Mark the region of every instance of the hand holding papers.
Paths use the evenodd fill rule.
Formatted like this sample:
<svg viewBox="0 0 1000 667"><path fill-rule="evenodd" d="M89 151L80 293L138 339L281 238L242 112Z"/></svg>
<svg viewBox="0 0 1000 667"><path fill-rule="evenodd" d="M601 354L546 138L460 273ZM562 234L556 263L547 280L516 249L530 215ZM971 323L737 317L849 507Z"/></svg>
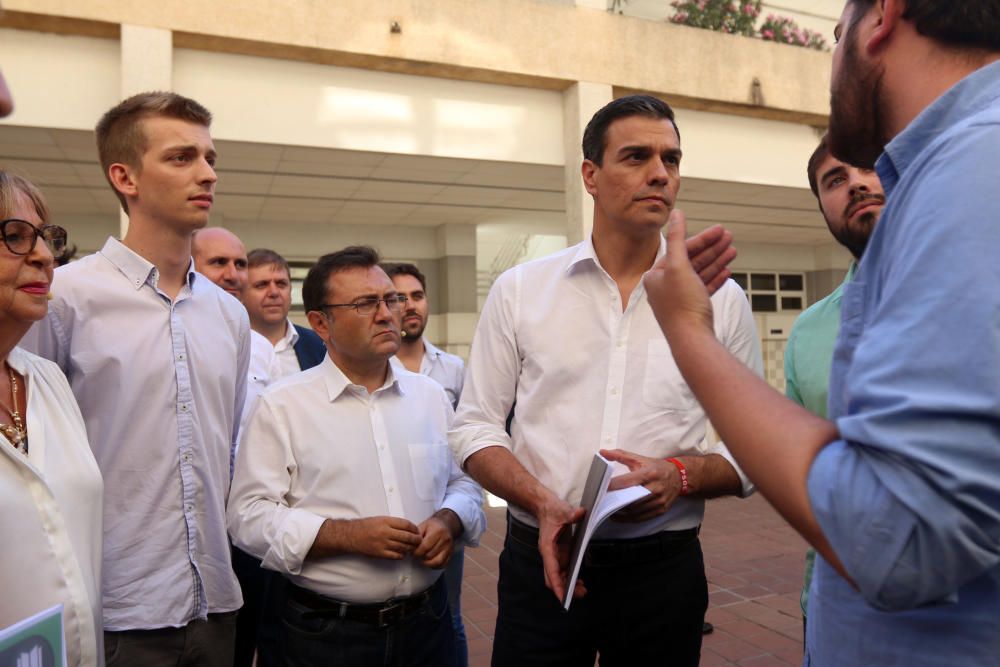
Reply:
<svg viewBox="0 0 1000 667"><path fill-rule="evenodd" d="M614 471L614 464L599 454L595 454L584 489L581 505L585 510L585 515L581 522L575 527L570 554L569 568L570 576L563 601L564 609L568 610L573 598L573 594L587 546L594 532L608 517L620 509L649 494L648 490L642 486L635 486L608 492L608 486Z"/></svg>

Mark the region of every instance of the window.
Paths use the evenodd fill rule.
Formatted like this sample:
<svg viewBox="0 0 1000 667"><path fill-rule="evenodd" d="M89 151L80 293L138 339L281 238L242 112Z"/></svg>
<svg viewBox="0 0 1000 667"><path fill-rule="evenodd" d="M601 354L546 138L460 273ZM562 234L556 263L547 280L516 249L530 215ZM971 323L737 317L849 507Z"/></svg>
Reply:
<svg viewBox="0 0 1000 667"><path fill-rule="evenodd" d="M753 312L769 313L795 311L802 311L805 306L805 275L801 273L786 273L750 271L746 272L734 272L732 278L746 293Z"/></svg>
<svg viewBox="0 0 1000 667"><path fill-rule="evenodd" d="M304 280L313 263L290 262L291 296L291 312L304 312L302 296L302 288Z"/></svg>

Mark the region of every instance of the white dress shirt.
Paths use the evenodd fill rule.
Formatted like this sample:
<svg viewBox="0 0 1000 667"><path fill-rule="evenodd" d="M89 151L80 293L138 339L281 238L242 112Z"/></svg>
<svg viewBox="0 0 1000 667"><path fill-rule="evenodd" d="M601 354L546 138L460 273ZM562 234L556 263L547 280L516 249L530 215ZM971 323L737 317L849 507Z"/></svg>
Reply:
<svg viewBox="0 0 1000 667"><path fill-rule="evenodd" d="M593 456L598 450L618 448L657 458L717 453L728 459L742 479L744 493L751 493L751 485L722 443L709 447L705 441L705 415L681 375L647 301L642 281L636 285L623 312L619 288L599 263L590 239L559 253L512 268L500 276L489 293L473 341L463 395L449 436L452 448L463 467L467 458L483 448L497 445L510 449L519 462L546 487L571 504L578 505ZM753 319L745 294L730 280L712 296L715 333L727 349L758 374L762 374L762 361ZM696 527L703 519L704 499L684 496L665 514L640 524L606 522L598 531L599 537L617 539ZM511 514L525 523L538 524L526 509L510 505ZM511 437L504 431L506 417L516 401ZM666 244L662 238L657 258L665 254Z"/></svg>
<svg viewBox="0 0 1000 667"><path fill-rule="evenodd" d="M256 400L265 387L282 376L280 366L273 346L267 338L255 331L250 330L251 348L246 394L240 426L241 431L245 426Z"/></svg>
<svg viewBox="0 0 1000 667"><path fill-rule="evenodd" d="M477 484L459 470L448 447L446 433L453 412L443 390L434 380L390 367L385 384L371 395L364 387L351 383L328 356L318 366L269 386L262 394L242 439L228 510L229 530L235 545L262 560L264 566L281 572L298 585L336 599L365 604L418 593L432 585L441 574L408 557L398 561L354 555L305 560L325 519L346 520L378 516L402 517L418 525L443 507L453 510L463 523L463 542L475 545L486 525Z"/></svg>
<svg viewBox="0 0 1000 667"><path fill-rule="evenodd" d="M462 391L464 380L464 361L456 355L445 352L424 339L424 354L422 358L419 373L435 380L443 387L453 407L457 407ZM398 357L394 356L390 360L397 368L406 369Z"/></svg>
<svg viewBox="0 0 1000 667"><path fill-rule="evenodd" d="M100 472L91 452L81 413L63 374L54 364L15 347L8 356L8 364L27 379L27 425L30 445L27 457L0 439L0 492L4 546L0 551L0 629L59 604L64 604L64 634L68 664L72 667L91 667L104 664L101 601L102 482Z"/></svg>
<svg viewBox="0 0 1000 667"><path fill-rule="evenodd" d="M298 373L302 370L299 363L294 346L296 345L299 339L299 334L292 321L286 318L286 328L284 336L275 343L273 347L277 358L280 371L277 377L282 378Z"/></svg>
<svg viewBox="0 0 1000 667"><path fill-rule="evenodd" d="M56 362L65 373L82 412L93 452L104 478L104 629L113 631L182 626L209 613L233 611L242 605L240 590L231 567L225 520L225 502L229 489L230 460L244 403L250 352L249 321L245 308L230 295L189 267L187 281L174 301L157 288L159 273L151 263L110 237L100 252L56 270L49 312L29 333L37 353Z"/></svg>

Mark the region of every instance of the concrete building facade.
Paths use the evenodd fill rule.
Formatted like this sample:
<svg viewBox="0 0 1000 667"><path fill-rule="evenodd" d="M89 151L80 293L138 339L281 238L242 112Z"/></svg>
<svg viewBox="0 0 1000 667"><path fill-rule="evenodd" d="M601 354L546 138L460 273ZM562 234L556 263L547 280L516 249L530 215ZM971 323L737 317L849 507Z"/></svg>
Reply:
<svg viewBox="0 0 1000 667"><path fill-rule="evenodd" d="M593 207L580 182L580 137L593 111L617 96L641 90L662 97L676 108L684 152L680 201L694 231L719 222L733 230L740 255L734 266L757 313L771 381L780 386L781 342L797 312L836 286L850 258L831 240L806 183L805 164L827 121L831 54L671 24L665 0L633 0L616 4L623 14L606 11L613 0L341 0L330 2L246 0L111 2L107 0L4 0L0 28L0 65L15 95L16 112L0 123L0 164L19 170L40 185L82 254L94 251L126 224L97 164L93 127L100 115L127 94L166 88L195 98L213 111L220 177L212 223L229 227L251 247L270 246L290 258L299 277L315 256L350 243L374 244L387 259L416 261L428 274L435 311L429 336L460 355L467 352L482 298L496 274L515 263L575 243L588 233ZM802 25L831 35L841 2L786 0L764 7L793 17Z"/></svg>

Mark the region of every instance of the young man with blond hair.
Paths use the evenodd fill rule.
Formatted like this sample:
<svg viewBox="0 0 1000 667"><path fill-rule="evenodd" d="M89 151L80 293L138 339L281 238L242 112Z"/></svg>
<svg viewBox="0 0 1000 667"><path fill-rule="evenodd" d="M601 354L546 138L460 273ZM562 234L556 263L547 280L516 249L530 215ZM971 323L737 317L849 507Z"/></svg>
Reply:
<svg viewBox="0 0 1000 667"><path fill-rule="evenodd" d="M235 612L243 602L232 568L225 524L225 501L229 487L230 457L243 407L250 350L248 316L240 304L195 271L191 257L191 234L206 225L214 198L216 153L209 130L212 115L196 101L168 92L133 95L106 113L95 128L102 169L130 219L124 239L109 238L99 252L57 270L48 317L35 326L35 349L61 366L81 407L92 448L105 480L103 611L107 665L232 667Z"/></svg>

